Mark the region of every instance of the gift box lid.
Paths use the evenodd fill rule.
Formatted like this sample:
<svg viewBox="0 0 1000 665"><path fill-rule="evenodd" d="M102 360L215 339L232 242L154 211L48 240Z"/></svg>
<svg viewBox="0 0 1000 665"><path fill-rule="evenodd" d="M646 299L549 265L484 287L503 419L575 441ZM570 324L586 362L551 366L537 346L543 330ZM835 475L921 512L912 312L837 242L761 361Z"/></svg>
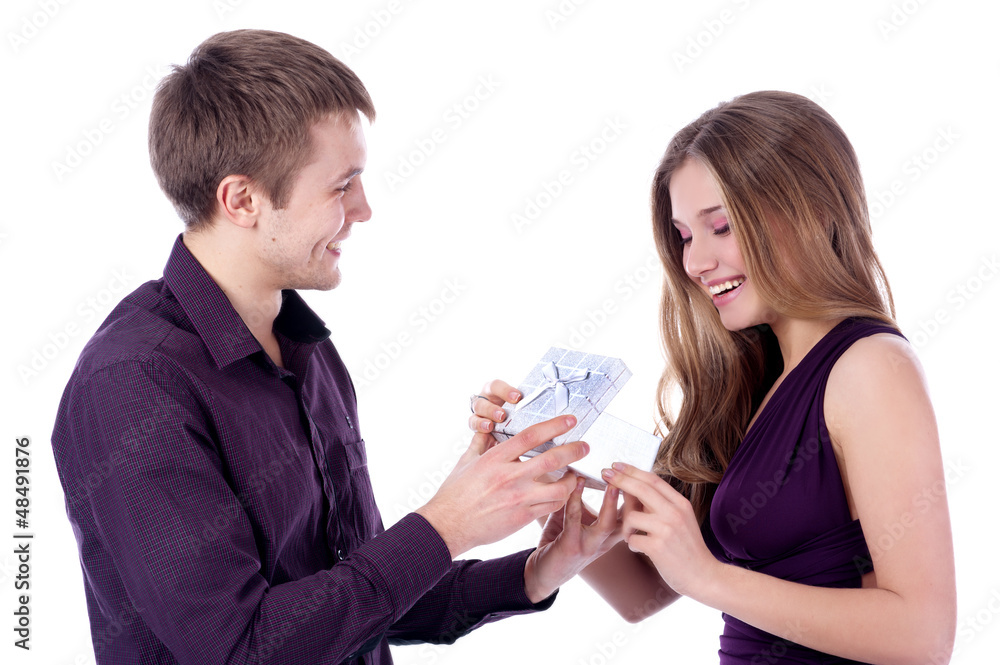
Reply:
<svg viewBox="0 0 1000 665"><path fill-rule="evenodd" d="M571 414L577 417L577 425L570 431L555 438L552 443L559 444L580 439L632 375L621 359L575 351L552 346L518 387L524 398L516 405L505 403L503 407L509 418L495 427L494 436L501 441L515 435L527 427L560 415Z"/></svg>

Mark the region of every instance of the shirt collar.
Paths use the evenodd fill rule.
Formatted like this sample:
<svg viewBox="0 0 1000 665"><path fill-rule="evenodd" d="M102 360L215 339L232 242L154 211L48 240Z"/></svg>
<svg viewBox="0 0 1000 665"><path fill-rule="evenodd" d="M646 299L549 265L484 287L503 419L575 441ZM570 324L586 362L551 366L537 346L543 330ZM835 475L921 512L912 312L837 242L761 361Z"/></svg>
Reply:
<svg viewBox="0 0 1000 665"><path fill-rule="evenodd" d="M235 361L261 351L262 347L254 337L225 294L183 243L183 235L178 235L164 270L164 280L190 320L197 333L205 344L217 367L221 369ZM295 290L284 290L281 309L275 320L275 330L296 342L314 344L327 339L331 332Z"/></svg>

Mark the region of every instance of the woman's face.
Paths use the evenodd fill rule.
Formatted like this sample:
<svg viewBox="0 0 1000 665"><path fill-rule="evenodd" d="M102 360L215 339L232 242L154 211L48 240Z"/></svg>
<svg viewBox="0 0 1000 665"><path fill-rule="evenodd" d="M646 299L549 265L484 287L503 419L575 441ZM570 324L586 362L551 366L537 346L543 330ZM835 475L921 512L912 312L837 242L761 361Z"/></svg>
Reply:
<svg viewBox="0 0 1000 665"><path fill-rule="evenodd" d="M747 277L745 265L735 238L729 229L729 218L714 180L707 169L696 159L687 159L672 175L669 186L669 193L673 215L672 222L681 234L683 244L683 262L685 271L709 296L719 312L723 324L728 330L735 331L763 323L771 323L775 313L760 299L751 281Z"/></svg>

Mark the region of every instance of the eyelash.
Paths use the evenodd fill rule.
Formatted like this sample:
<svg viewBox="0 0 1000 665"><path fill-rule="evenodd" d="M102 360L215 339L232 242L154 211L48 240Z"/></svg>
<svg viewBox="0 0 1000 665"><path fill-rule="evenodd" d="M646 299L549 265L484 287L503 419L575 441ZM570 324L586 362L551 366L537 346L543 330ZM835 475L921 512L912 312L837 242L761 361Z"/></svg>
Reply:
<svg viewBox="0 0 1000 665"><path fill-rule="evenodd" d="M730 232L730 227L728 223L726 225L717 229L713 231L714 235L719 236L724 236ZM681 237L681 246L686 245L690 243L693 237L689 236L690 237Z"/></svg>

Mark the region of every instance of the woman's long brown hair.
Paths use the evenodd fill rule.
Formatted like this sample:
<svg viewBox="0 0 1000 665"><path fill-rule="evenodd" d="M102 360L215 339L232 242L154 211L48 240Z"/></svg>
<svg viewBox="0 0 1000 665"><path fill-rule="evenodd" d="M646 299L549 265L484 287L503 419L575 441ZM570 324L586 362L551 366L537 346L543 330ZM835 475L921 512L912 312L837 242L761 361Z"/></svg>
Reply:
<svg viewBox="0 0 1000 665"><path fill-rule="evenodd" d="M680 234L674 226L668 188L672 174L688 159L699 160L715 179L748 275L764 302L782 316L805 319L830 319L858 316L874 318L896 327L891 291L873 247L867 205L857 157L844 132L828 113L805 97L785 92L764 91L743 95L708 111L673 137L656 172L652 187L653 226L656 245L665 273L661 304L661 333L667 363L657 388L663 438L656 470L690 499L700 520L706 517L712 495L744 434L768 372L779 359L766 352L774 335L764 326L735 332L727 331L708 295L684 271ZM679 408L671 408L679 396Z"/></svg>

